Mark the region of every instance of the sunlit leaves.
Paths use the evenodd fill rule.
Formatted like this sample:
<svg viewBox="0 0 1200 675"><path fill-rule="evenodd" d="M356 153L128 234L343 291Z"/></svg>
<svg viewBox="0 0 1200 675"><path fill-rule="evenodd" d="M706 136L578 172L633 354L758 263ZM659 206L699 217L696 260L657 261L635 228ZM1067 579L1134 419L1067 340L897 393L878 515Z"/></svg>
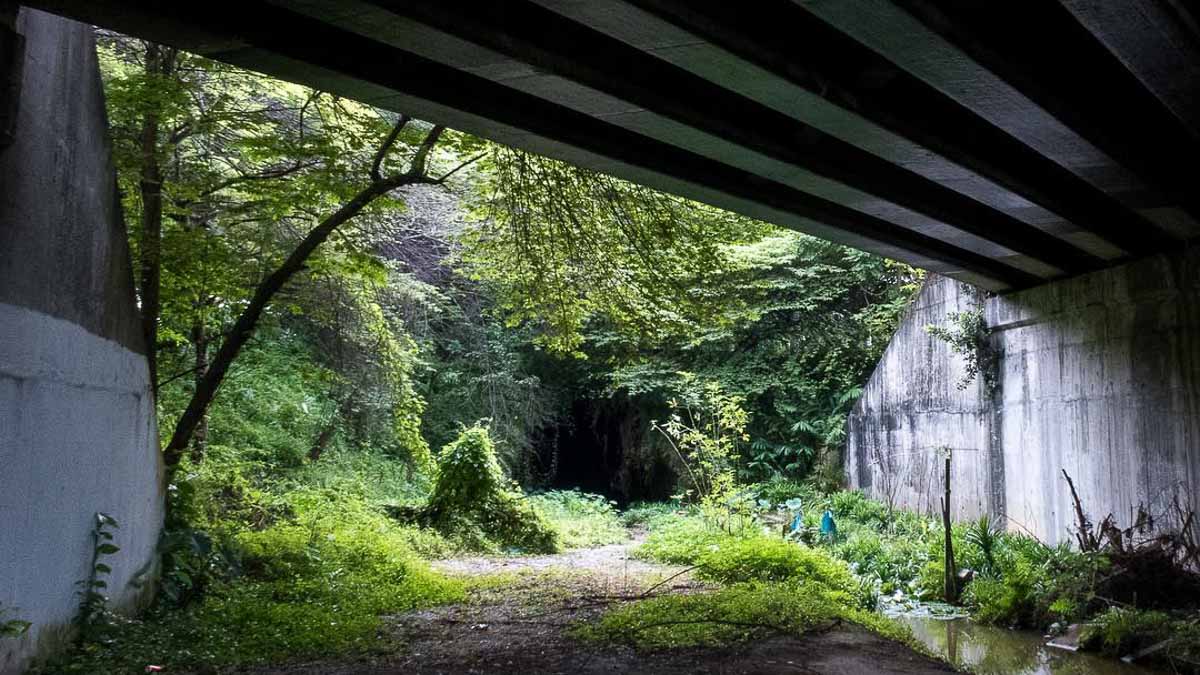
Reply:
<svg viewBox="0 0 1200 675"><path fill-rule="evenodd" d="M466 234L463 259L475 277L493 284L512 324L533 322L543 328L538 341L556 351L580 355L585 322L600 314L617 326L651 337L685 330L696 321L715 320L714 305L697 284L725 266L723 245L751 237L761 224L604 175L524 153L493 147L487 162L489 180L477 205L479 223Z"/></svg>

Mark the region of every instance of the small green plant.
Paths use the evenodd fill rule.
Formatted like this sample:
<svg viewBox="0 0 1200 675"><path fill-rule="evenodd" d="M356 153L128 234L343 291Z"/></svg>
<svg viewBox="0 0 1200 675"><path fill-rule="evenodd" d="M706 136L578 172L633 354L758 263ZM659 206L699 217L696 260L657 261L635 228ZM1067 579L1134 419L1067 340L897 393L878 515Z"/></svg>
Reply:
<svg viewBox="0 0 1200 675"><path fill-rule="evenodd" d="M726 510L728 501L736 490L736 468L740 443L748 440L745 430L750 418L742 406L742 397L724 392L717 382L698 383L694 376L688 375L683 379L688 388L684 398L668 402L673 410L665 423L652 422L653 428L662 434L682 464L690 486L685 495L716 514Z"/></svg>
<svg viewBox="0 0 1200 675"><path fill-rule="evenodd" d="M32 625L30 622L18 619L4 619L4 615L10 612L0 604L0 638L17 638L25 634Z"/></svg>
<svg viewBox="0 0 1200 675"><path fill-rule="evenodd" d="M1171 618L1165 613L1153 611L1142 611L1130 608L1112 607L1092 620L1085 628L1080 639L1081 647L1116 657L1128 655L1172 637Z"/></svg>
<svg viewBox="0 0 1200 675"><path fill-rule="evenodd" d="M654 530L659 526L674 519L680 509L676 504L662 502L637 502L630 505L620 516L622 524L628 528L643 526Z"/></svg>
<svg viewBox="0 0 1200 675"><path fill-rule="evenodd" d="M1002 532L990 516L984 514L968 525L965 538L968 543L977 548L982 560L977 573L990 576L997 574L997 568L995 555Z"/></svg>
<svg viewBox="0 0 1200 675"><path fill-rule="evenodd" d="M96 512L92 532L93 545L90 570L88 578L79 582L80 609L76 618L77 638L78 644L86 644L105 640L112 626L112 616L108 608L108 582L106 578L111 574L112 568L102 560L120 551L119 547L113 543L114 537L113 530L118 529L120 525L110 515Z"/></svg>
<svg viewBox="0 0 1200 675"><path fill-rule="evenodd" d="M964 358L966 371L956 386L961 390L966 389L977 376L981 378L985 392L989 395L995 393L998 383L999 355L989 342L989 331L984 314L984 305L978 300L974 307L967 311L949 313L946 318L949 326L928 325L924 328L930 335L947 343L953 352Z"/></svg>
<svg viewBox="0 0 1200 675"><path fill-rule="evenodd" d="M883 528L889 524L888 508L883 504L867 497L860 491L843 491L834 494L831 498L831 509L836 517L840 519L849 519L859 524L866 525L876 525Z"/></svg>

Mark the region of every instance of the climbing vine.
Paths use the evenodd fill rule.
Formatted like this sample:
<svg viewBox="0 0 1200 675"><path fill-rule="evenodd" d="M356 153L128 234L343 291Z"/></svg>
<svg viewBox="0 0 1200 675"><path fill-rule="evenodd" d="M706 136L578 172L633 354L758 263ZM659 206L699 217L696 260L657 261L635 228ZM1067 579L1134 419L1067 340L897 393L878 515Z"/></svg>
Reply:
<svg viewBox="0 0 1200 675"><path fill-rule="evenodd" d="M10 612L0 605L0 638L16 638L21 636L29 629L32 624L30 622L18 619L4 619L4 614Z"/></svg>
<svg viewBox="0 0 1200 675"><path fill-rule="evenodd" d="M982 301L978 297L973 307L966 311L949 313L946 318L946 325L928 325L924 328L928 334L947 343L950 347L953 353L963 357L967 370L955 385L960 390L964 390L979 376L986 394L990 396L996 392L998 385L999 352L992 347L989 339L990 331L987 325Z"/></svg>
<svg viewBox="0 0 1200 675"><path fill-rule="evenodd" d="M111 616L107 605L109 598L107 594L108 584L106 578L112 573L112 568L100 560L121 551L113 542L114 536L112 530L119 527L117 522L109 515L97 512L92 532L93 544L91 567L88 578L79 582L80 610L76 620L79 644L85 644L101 640L111 624Z"/></svg>

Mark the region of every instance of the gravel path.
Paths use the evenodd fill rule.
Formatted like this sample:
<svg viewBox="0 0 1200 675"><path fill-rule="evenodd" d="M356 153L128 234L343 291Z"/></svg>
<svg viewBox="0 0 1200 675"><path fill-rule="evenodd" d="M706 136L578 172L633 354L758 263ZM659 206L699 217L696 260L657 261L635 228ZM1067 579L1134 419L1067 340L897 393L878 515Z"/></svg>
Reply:
<svg viewBox="0 0 1200 675"><path fill-rule="evenodd" d="M627 674L642 675L681 675L688 672L736 675L790 673L817 675L869 673L873 675L919 675L954 672L950 667L854 626L841 625L824 632L797 637L777 637L720 649L683 649L646 653L624 646L599 647L578 642L569 635L569 628L579 622L597 619L612 603L647 591L681 593L700 592L706 589L684 569L648 563L630 558L634 541L553 555L461 558L435 562L437 569L476 580L469 602L390 617L381 644L402 645L371 656L347 660L300 664L247 671L259 675L425 675L561 673L571 675Z"/></svg>
<svg viewBox="0 0 1200 675"><path fill-rule="evenodd" d="M645 536L638 534L625 542L592 548L574 550L558 554L527 556L486 556L448 559L434 562L433 566L443 573L466 576L481 576L487 574L510 572L537 572L550 570L570 572L577 571L609 577L625 577L642 578L650 576L676 574L684 569L636 560L629 553Z"/></svg>

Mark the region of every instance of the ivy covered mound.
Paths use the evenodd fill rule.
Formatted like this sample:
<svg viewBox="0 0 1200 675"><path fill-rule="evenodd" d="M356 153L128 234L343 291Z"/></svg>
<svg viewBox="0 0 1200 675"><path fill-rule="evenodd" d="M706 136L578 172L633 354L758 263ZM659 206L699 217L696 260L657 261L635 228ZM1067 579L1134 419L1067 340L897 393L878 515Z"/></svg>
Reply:
<svg viewBox="0 0 1200 675"><path fill-rule="evenodd" d="M438 458L433 491L426 505L417 515L420 522L456 540L468 542L473 549L486 550L517 549L524 552L553 553L562 549L559 533L546 518L529 502L517 484L506 477L498 459L487 429L475 426L462 431L456 440L445 447Z"/></svg>

